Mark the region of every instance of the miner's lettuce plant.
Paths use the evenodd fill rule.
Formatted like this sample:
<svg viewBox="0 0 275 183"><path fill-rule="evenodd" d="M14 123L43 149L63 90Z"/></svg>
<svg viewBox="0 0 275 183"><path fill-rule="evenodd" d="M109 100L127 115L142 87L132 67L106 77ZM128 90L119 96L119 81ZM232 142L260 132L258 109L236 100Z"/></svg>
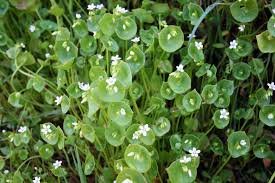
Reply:
<svg viewBox="0 0 275 183"><path fill-rule="evenodd" d="M33 0L0 0L0 126L2 131L0 135L0 182L11 182L16 183L31 182L35 183L58 182L146 183L155 182L185 183L198 182L273 182L275 178L275 151L274 147L275 105L274 101L275 79L275 1L238 0L208 1L188 0L166 1L145 1L53 0L47 1Z"/></svg>

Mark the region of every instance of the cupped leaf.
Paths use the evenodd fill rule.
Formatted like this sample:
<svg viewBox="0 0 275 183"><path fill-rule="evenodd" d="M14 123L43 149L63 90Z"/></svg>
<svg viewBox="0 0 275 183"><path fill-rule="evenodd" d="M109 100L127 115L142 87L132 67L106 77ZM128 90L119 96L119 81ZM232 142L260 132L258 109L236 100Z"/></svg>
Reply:
<svg viewBox="0 0 275 183"><path fill-rule="evenodd" d="M82 124L81 127L81 132L84 138L90 142L93 143L95 140L95 131L93 127L91 125L87 124Z"/></svg>
<svg viewBox="0 0 275 183"><path fill-rule="evenodd" d="M199 43L203 44L200 42L191 41L189 44L188 48L188 52L189 56L195 60L195 62L199 62L204 60L204 56L203 51L201 48L197 48L196 44L201 44Z"/></svg>
<svg viewBox="0 0 275 183"><path fill-rule="evenodd" d="M150 169L151 165L151 159L149 151L143 146L136 144L131 144L127 146L127 147L124 154L124 158L128 166L133 169L141 173L145 173L146 172Z"/></svg>
<svg viewBox="0 0 275 183"><path fill-rule="evenodd" d="M227 140L228 144L228 150L230 154L233 158L237 158L241 156L245 155L249 152L250 148L250 142L249 138L244 131L239 131L235 132L232 132L229 136Z"/></svg>
<svg viewBox="0 0 275 183"><path fill-rule="evenodd" d="M192 112L199 109L201 105L202 100L201 97L198 92L195 89L189 92L185 95L184 96L182 100L182 104L184 108L187 112Z"/></svg>
<svg viewBox="0 0 275 183"><path fill-rule="evenodd" d="M218 94L217 85L205 85L201 93L201 95L204 101L208 104L212 104L217 100L218 96Z"/></svg>
<svg viewBox="0 0 275 183"><path fill-rule="evenodd" d="M200 139L196 136L192 134L185 134L182 139L183 149L188 152L188 151L193 149L194 147L197 148L199 147Z"/></svg>
<svg viewBox="0 0 275 183"><path fill-rule="evenodd" d="M9 9L9 5L8 1L4 0L0 0L0 16L4 16L8 10Z"/></svg>
<svg viewBox="0 0 275 183"><path fill-rule="evenodd" d="M118 175L116 179L116 182L119 183L136 182L139 183L147 183L147 182L144 176L139 172L133 169L127 168L126 168L122 170Z"/></svg>
<svg viewBox="0 0 275 183"><path fill-rule="evenodd" d="M232 75L233 73L234 78L238 79L236 80L240 80L242 81L248 79L250 75L251 69L251 68L248 64L241 62L239 63L235 63L233 66Z"/></svg>
<svg viewBox="0 0 275 183"><path fill-rule="evenodd" d="M122 126L126 126L130 124L132 120L133 115L133 111L132 110L128 104L124 102L118 102L114 103L111 103L108 107L108 118L114 122L118 125L124 127Z"/></svg>
<svg viewBox="0 0 275 183"><path fill-rule="evenodd" d="M45 123L40 125L40 132L41 138L49 144L54 145L58 142L58 137L59 137L57 129L52 123Z"/></svg>
<svg viewBox="0 0 275 183"><path fill-rule="evenodd" d="M234 49L234 52L240 57L244 57L250 55L253 50L252 44L248 41L243 39L238 39L237 42L238 44L236 49Z"/></svg>
<svg viewBox="0 0 275 183"><path fill-rule="evenodd" d="M66 115L65 119L64 120L63 127L65 134L69 136L73 134L77 125L77 118L72 115Z"/></svg>
<svg viewBox="0 0 275 183"><path fill-rule="evenodd" d="M122 17L117 23L115 29L115 31L118 37L124 40L128 40L132 38L136 35L137 30L137 26L135 22L132 18L128 17Z"/></svg>
<svg viewBox="0 0 275 183"><path fill-rule="evenodd" d="M210 142L210 148L214 153L218 155L222 155L224 152L224 146L222 140L217 136L215 135L211 137Z"/></svg>
<svg viewBox="0 0 275 183"><path fill-rule="evenodd" d="M220 80L217 84L217 88L219 93L222 94L231 96L233 94L234 90L234 81L230 80L222 79L224 80Z"/></svg>
<svg viewBox="0 0 275 183"><path fill-rule="evenodd" d="M121 145L124 141L125 137L125 132L124 128L121 127L114 123L110 123L110 124L105 130L105 137L108 143L111 144L111 145L116 147Z"/></svg>
<svg viewBox="0 0 275 183"><path fill-rule="evenodd" d="M85 159L84 168L84 174L86 175L90 175L93 171L95 167L95 161L94 156L90 153L88 153Z"/></svg>
<svg viewBox="0 0 275 183"><path fill-rule="evenodd" d="M97 46L95 38L91 36L87 35L80 39L80 51L83 56L88 56L94 54L97 48Z"/></svg>
<svg viewBox="0 0 275 183"><path fill-rule="evenodd" d="M169 86L175 93L180 94L184 93L191 88L191 79L187 73L183 71L184 72L176 71L170 74L169 75L168 80L168 84Z"/></svg>
<svg viewBox="0 0 275 183"><path fill-rule="evenodd" d="M137 45L133 45L131 48L130 47L126 53L126 59L125 61L129 64L132 74L134 75L144 66L145 62L145 56L143 52Z"/></svg>
<svg viewBox="0 0 275 183"><path fill-rule="evenodd" d="M191 22L192 25L196 25L197 22L202 15L203 13L203 9L197 4L193 3L189 3L187 7L188 7L188 18Z"/></svg>
<svg viewBox="0 0 275 183"><path fill-rule="evenodd" d="M163 28L159 34L159 42L160 46L164 51L169 52L174 52L180 48L183 44L184 40L184 36L182 31L180 27L172 25L171 25L167 27Z"/></svg>
<svg viewBox="0 0 275 183"><path fill-rule="evenodd" d="M171 100L175 98L176 94L176 92L175 94L171 88L170 88L168 83L167 82L163 82L161 87L160 89L160 93L162 97L168 100Z"/></svg>
<svg viewBox="0 0 275 183"><path fill-rule="evenodd" d="M100 40L103 44L106 49L112 52L117 52L119 49L119 47L116 41L111 37L107 36L103 36Z"/></svg>
<svg viewBox="0 0 275 183"><path fill-rule="evenodd" d="M22 103L20 102L22 102L22 98L21 98L22 96L20 92L14 92L10 94L8 98L8 103L12 105L14 107L19 108L23 107Z"/></svg>
<svg viewBox="0 0 275 183"><path fill-rule="evenodd" d="M275 126L275 105L266 105L262 107L259 113L259 117L262 122L268 126L272 126L271 127Z"/></svg>
<svg viewBox="0 0 275 183"><path fill-rule="evenodd" d="M73 25L73 27L72 25L74 31L75 37L80 38L82 38L86 36L87 34L88 36L88 28L86 22L83 20L77 20Z"/></svg>
<svg viewBox="0 0 275 183"><path fill-rule="evenodd" d="M144 93L144 89L143 89L142 85L138 84L140 83L134 82L133 83L131 86L129 90L129 94L131 97L132 98L135 100L139 99L142 95Z"/></svg>
<svg viewBox="0 0 275 183"><path fill-rule="evenodd" d="M53 155L54 153L54 149L52 145L48 144L46 144L42 145L39 149L39 154L42 158L46 160L50 159Z"/></svg>
<svg viewBox="0 0 275 183"><path fill-rule="evenodd" d="M78 48L70 41L57 41L54 47L55 52L58 59L62 64L73 61L77 56L78 50Z"/></svg>
<svg viewBox="0 0 275 183"><path fill-rule="evenodd" d="M169 179L171 183L190 183L194 181L197 175L197 171L196 168L192 168L190 165L183 163L182 163L178 160L174 161L166 170L168 173Z"/></svg>
<svg viewBox="0 0 275 183"><path fill-rule="evenodd" d="M219 108L227 108L229 106L230 102L230 96L225 94L222 94L218 96L218 98L214 103L215 106Z"/></svg>
<svg viewBox="0 0 275 183"><path fill-rule="evenodd" d="M267 28L270 34L274 37L275 37L275 14L273 17L272 15L268 22Z"/></svg>
<svg viewBox="0 0 275 183"><path fill-rule="evenodd" d="M216 110L212 118L213 122L214 120L214 126L215 124L216 128L220 129L224 129L229 123L230 120L229 117L225 118L222 117L221 110Z"/></svg>
<svg viewBox="0 0 275 183"><path fill-rule="evenodd" d="M230 7L230 10L233 17L238 21L244 23L253 21L257 16L259 11L258 8L258 4L256 0L237 0L239 1L235 1Z"/></svg>
<svg viewBox="0 0 275 183"><path fill-rule="evenodd" d="M121 61L117 63L112 65L111 70L111 72L112 76L116 77L121 83L125 88L127 88L131 86L132 82L132 76L131 69L128 63Z"/></svg>
<svg viewBox="0 0 275 183"><path fill-rule="evenodd" d="M264 70L265 68L264 64L262 59L254 58L248 63L250 65L251 69L251 73L256 76L260 75Z"/></svg>
<svg viewBox="0 0 275 183"><path fill-rule="evenodd" d="M260 34L256 36L258 46L259 50L263 53L274 53L275 51L275 37L272 36L269 32L270 31L265 31Z"/></svg>
<svg viewBox="0 0 275 183"><path fill-rule="evenodd" d="M162 136L169 132L171 125L169 119L168 119L165 117L162 117L158 118L155 122L154 127L153 125L153 130L156 135L157 136L161 137Z"/></svg>
<svg viewBox="0 0 275 183"><path fill-rule="evenodd" d="M115 31L114 26L115 28L116 22L115 16L109 13L105 13L101 19L100 18L99 24L100 30L105 34L109 36L111 36Z"/></svg>

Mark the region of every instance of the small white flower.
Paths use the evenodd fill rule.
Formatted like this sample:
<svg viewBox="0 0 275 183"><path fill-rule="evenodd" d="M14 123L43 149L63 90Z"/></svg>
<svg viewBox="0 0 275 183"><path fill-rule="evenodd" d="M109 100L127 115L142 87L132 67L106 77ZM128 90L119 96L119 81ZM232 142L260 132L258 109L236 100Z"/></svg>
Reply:
<svg viewBox="0 0 275 183"><path fill-rule="evenodd" d="M243 32L245 29L245 25L243 24L238 27L238 28L240 32Z"/></svg>
<svg viewBox="0 0 275 183"><path fill-rule="evenodd" d="M132 139L135 140L139 139L140 133L140 131L135 131L133 134Z"/></svg>
<svg viewBox="0 0 275 183"><path fill-rule="evenodd" d="M116 83L116 78L114 77L108 77L110 78L106 79L106 81L108 85L108 86L112 86L113 85Z"/></svg>
<svg viewBox="0 0 275 183"><path fill-rule="evenodd" d="M194 146L190 151L189 149L189 154L190 152L191 156L195 157L199 157L198 156L201 151L196 149Z"/></svg>
<svg viewBox="0 0 275 183"><path fill-rule="evenodd" d="M203 45L202 42L197 42L196 40L195 45L198 50L202 50L203 49Z"/></svg>
<svg viewBox="0 0 275 183"><path fill-rule="evenodd" d="M101 54L97 54L97 58L100 60L104 58L103 57Z"/></svg>
<svg viewBox="0 0 275 183"><path fill-rule="evenodd" d="M228 119L229 117L229 112L225 109L221 109L220 112L220 119Z"/></svg>
<svg viewBox="0 0 275 183"><path fill-rule="evenodd" d="M180 65L176 66L177 71L182 72L184 72L183 66L184 67L182 64L178 64Z"/></svg>
<svg viewBox="0 0 275 183"><path fill-rule="evenodd" d="M25 126L21 126L18 130L19 133L24 133L27 129L27 127Z"/></svg>
<svg viewBox="0 0 275 183"><path fill-rule="evenodd" d="M90 88L90 87L89 83L78 82L78 85L80 89L84 91L88 91Z"/></svg>
<svg viewBox="0 0 275 183"><path fill-rule="evenodd" d="M2 173L7 174L9 173L9 170L5 169L7 170L3 170L5 171Z"/></svg>
<svg viewBox="0 0 275 183"><path fill-rule="evenodd" d="M190 169L188 169L188 174L190 178L192 175L192 173Z"/></svg>
<svg viewBox="0 0 275 183"><path fill-rule="evenodd" d="M144 124L146 125L141 125L139 126L139 130L140 134L144 135L142 136L147 136L147 132L150 131L150 126L149 128L148 124Z"/></svg>
<svg viewBox="0 0 275 183"><path fill-rule="evenodd" d="M24 43L20 43L20 47L23 48L25 48L25 44Z"/></svg>
<svg viewBox="0 0 275 183"><path fill-rule="evenodd" d="M40 183L40 179L42 178L38 177L34 177L33 181L31 182L36 183Z"/></svg>
<svg viewBox="0 0 275 183"><path fill-rule="evenodd" d="M77 122L73 122L72 124L74 127L74 129L77 129L78 123Z"/></svg>
<svg viewBox="0 0 275 183"><path fill-rule="evenodd" d="M47 59L51 56L50 53L46 53L45 56Z"/></svg>
<svg viewBox="0 0 275 183"><path fill-rule="evenodd" d="M104 5L103 4L100 4L96 5L96 7L99 11L100 10L104 8Z"/></svg>
<svg viewBox="0 0 275 183"><path fill-rule="evenodd" d="M230 44L229 48L232 49L236 49L238 45L237 41L235 40L234 40L230 42Z"/></svg>
<svg viewBox="0 0 275 183"><path fill-rule="evenodd" d="M240 145L245 146L247 144L245 140L241 140L240 143Z"/></svg>
<svg viewBox="0 0 275 183"><path fill-rule="evenodd" d="M95 5L92 3L88 5L87 10L91 11L95 9L96 9L96 5Z"/></svg>
<svg viewBox="0 0 275 183"><path fill-rule="evenodd" d="M121 108L120 110L120 114L124 116L126 115L126 112L124 108Z"/></svg>
<svg viewBox="0 0 275 183"><path fill-rule="evenodd" d="M133 181L127 178L126 179L121 182L123 183L133 183Z"/></svg>
<svg viewBox="0 0 275 183"><path fill-rule="evenodd" d="M51 43L48 47L51 49L53 49L53 45Z"/></svg>
<svg viewBox="0 0 275 183"><path fill-rule="evenodd" d="M164 27L167 27L168 26L166 21L164 20L160 22L160 25Z"/></svg>
<svg viewBox="0 0 275 183"><path fill-rule="evenodd" d="M114 55L116 56L111 56L111 61L115 63L116 63L122 59L118 56L120 55Z"/></svg>
<svg viewBox="0 0 275 183"><path fill-rule="evenodd" d="M56 96L55 101L56 105L57 105L61 104L63 96Z"/></svg>
<svg viewBox="0 0 275 183"><path fill-rule="evenodd" d="M275 8L272 9L273 14L275 14Z"/></svg>
<svg viewBox="0 0 275 183"><path fill-rule="evenodd" d="M191 37L191 39L196 37L196 35L191 36L193 35L191 34L190 33L187 37L190 39Z"/></svg>
<svg viewBox="0 0 275 183"><path fill-rule="evenodd" d="M36 29L37 28L33 25L30 25L29 30L30 32L34 32Z"/></svg>
<svg viewBox="0 0 275 183"><path fill-rule="evenodd" d="M191 162L191 157L184 156L180 159L180 163L186 163Z"/></svg>
<svg viewBox="0 0 275 183"><path fill-rule="evenodd" d="M269 113L267 117L270 121L271 120L275 118L274 117L273 113Z"/></svg>
<svg viewBox="0 0 275 183"><path fill-rule="evenodd" d="M62 163L62 161L60 161L56 160L54 164L53 162L54 169L56 169L60 167Z"/></svg>
<svg viewBox="0 0 275 183"><path fill-rule="evenodd" d="M120 7L118 4L115 9L115 11L119 14L123 14L128 12L128 10L124 9L126 8Z"/></svg>
<svg viewBox="0 0 275 183"><path fill-rule="evenodd" d="M51 127L50 125L43 124L42 127L41 131L44 135L48 135L47 134L52 132Z"/></svg>
<svg viewBox="0 0 275 183"><path fill-rule="evenodd" d="M77 19L80 19L81 18L81 14L77 13L75 14L77 15L75 15Z"/></svg>
<svg viewBox="0 0 275 183"><path fill-rule="evenodd" d="M140 41L140 37L136 37L130 40L133 41L131 42L138 43Z"/></svg>
<svg viewBox="0 0 275 183"><path fill-rule="evenodd" d="M6 133L6 129L5 131L3 128L2 133Z"/></svg>
<svg viewBox="0 0 275 183"><path fill-rule="evenodd" d="M270 90L271 90L275 91L275 83L273 82L267 84Z"/></svg>

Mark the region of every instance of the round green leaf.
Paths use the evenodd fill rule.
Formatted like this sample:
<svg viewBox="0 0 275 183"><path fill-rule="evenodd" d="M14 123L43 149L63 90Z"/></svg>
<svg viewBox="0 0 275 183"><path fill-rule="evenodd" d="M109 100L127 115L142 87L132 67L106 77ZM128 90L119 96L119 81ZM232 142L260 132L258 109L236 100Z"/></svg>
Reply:
<svg viewBox="0 0 275 183"><path fill-rule="evenodd" d="M95 167L95 160L93 155L89 153L88 154L86 157L84 167L84 173L85 175L89 175L91 174Z"/></svg>
<svg viewBox="0 0 275 183"><path fill-rule="evenodd" d="M171 125L169 119L168 119L165 117L162 117L158 118L155 122L154 127L153 125L153 130L156 135L157 136L161 137L162 136L169 132Z"/></svg>
<svg viewBox="0 0 275 183"><path fill-rule="evenodd" d="M80 53L84 56L86 56L94 54L97 48L97 46L95 38L91 36L88 35L80 39Z"/></svg>
<svg viewBox="0 0 275 183"><path fill-rule="evenodd" d="M109 13L105 13L101 19L100 18L99 24L100 30L105 34L109 36L111 36L115 31L115 29L114 29L116 21L114 15L113 15Z"/></svg>
<svg viewBox="0 0 275 183"><path fill-rule="evenodd" d="M202 15L203 13L203 9L197 4L193 3L189 3L188 6L188 15L192 25L196 25L197 22Z"/></svg>
<svg viewBox="0 0 275 183"><path fill-rule="evenodd" d="M274 37L275 37L275 17L273 16L272 15L268 22L267 28L270 34Z"/></svg>
<svg viewBox="0 0 275 183"><path fill-rule="evenodd" d="M126 183L128 180L128 182L139 183L147 183L147 182L145 178L142 174L135 170L133 169L127 168L125 169L119 173L116 179L116 183Z"/></svg>
<svg viewBox="0 0 275 183"><path fill-rule="evenodd" d="M132 83L132 78L131 69L128 63L121 61L115 64L112 64L111 71L112 76L114 76L120 81L122 85L126 88L130 87Z"/></svg>
<svg viewBox="0 0 275 183"><path fill-rule="evenodd" d="M77 20L73 25L73 27L72 25L74 31L75 37L80 38L82 38L86 36L87 34L88 36L88 28L86 22L83 20Z"/></svg>
<svg viewBox="0 0 275 183"><path fill-rule="evenodd" d="M39 154L43 159L47 160L51 158L53 156L54 152L54 147L53 149L52 145L48 144L46 144L42 145L39 149Z"/></svg>
<svg viewBox="0 0 275 183"><path fill-rule="evenodd" d="M199 44L199 42L193 41L191 41L188 47L188 52L189 56L197 62L199 61L203 61L204 60L204 56L203 51L202 49L198 49L196 46L196 44Z"/></svg>
<svg viewBox="0 0 275 183"><path fill-rule="evenodd" d="M212 104L217 100L218 96L218 94L217 85L205 85L201 93L201 95L204 101L208 104Z"/></svg>
<svg viewBox="0 0 275 183"><path fill-rule="evenodd" d="M181 94L185 92L191 88L191 79L187 73L183 71L184 72L176 71L170 74L169 75L168 80L168 84L173 91L178 94Z"/></svg>
<svg viewBox="0 0 275 183"><path fill-rule="evenodd" d="M230 80L222 79L224 80L220 80L217 84L217 88L219 93L222 94L231 96L233 94L234 90L234 82Z"/></svg>
<svg viewBox="0 0 275 183"><path fill-rule="evenodd" d="M275 105L266 105L262 107L259 113L259 117L262 122L268 126L272 126L271 127L275 126Z"/></svg>
<svg viewBox="0 0 275 183"><path fill-rule="evenodd" d="M126 162L129 167L136 170L141 173L145 173L146 172L150 169L151 165L151 159L149 151L144 147L140 145L136 144L131 144L127 146L127 147L124 154L124 158Z"/></svg>
<svg viewBox="0 0 275 183"><path fill-rule="evenodd" d="M249 62L249 64L251 68L251 73L256 76L260 75L264 70L265 68L264 64L262 59L254 58Z"/></svg>
<svg viewBox="0 0 275 183"><path fill-rule="evenodd" d="M162 97L168 100L171 100L175 98L176 94L176 92L175 94L171 88L170 88L168 83L167 82L163 82L160 90L160 93Z"/></svg>
<svg viewBox="0 0 275 183"><path fill-rule="evenodd" d="M119 47L116 41L112 38L107 36L103 36L100 40L103 44L106 49L112 52L117 52L119 49Z"/></svg>
<svg viewBox="0 0 275 183"><path fill-rule="evenodd" d="M20 108L24 106L21 104L21 100L22 100L21 98L22 96L20 92L14 92L10 94L8 98L8 103L10 103L13 107Z"/></svg>
<svg viewBox="0 0 275 183"><path fill-rule="evenodd" d="M72 115L66 115L65 120L64 118L63 128L66 135L69 136L73 134L75 130L76 124L77 126L77 121L76 117L75 117Z"/></svg>
<svg viewBox="0 0 275 183"><path fill-rule="evenodd" d="M126 53L126 59L125 61L129 64L132 74L133 75L134 75L144 66L145 62L145 56L141 49L137 46L139 45L133 45L131 48L130 47Z"/></svg>
<svg viewBox="0 0 275 183"><path fill-rule="evenodd" d="M191 167L184 163L180 163L180 162L181 161L177 160L173 162L167 169L168 174L170 182L173 183L190 183L194 181L197 175L197 173L196 169Z"/></svg>
<svg viewBox="0 0 275 183"><path fill-rule="evenodd" d="M114 122L118 125L124 127L122 126L126 126L130 124L132 120L133 115L133 111L132 110L128 104L124 102L118 102L114 103L111 103L108 107L108 118Z"/></svg>
<svg viewBox="0 0 275 183"><path fill-rule="evenodd" d="M236 49L234 49L234 52L240 57L244 57L250 55L253 50L252 44L249 41L241 39L238 39L237 41L238 45Z"/></svg>
<svg viewBox="0 0 275 183"><path fill-rule="evenodd" d="M195 89L191 91L184 95L183 99L182 100L182 104L184 108L187 112L192 112L199 109L201 105L202 100L201 97L198 92Z"/></svg>
<svg viewBox="0 0 275 183"><path fill-rule="evenodd" d="M244 23L253 21L257 16L258 14L258 5L256 0L237 0L230 6L230 10L233 17L238 21Z"/></svg>
<svg viewBox="0 0 275 183"><path fill-rule="evenodd" d="M245 155L249 152L250 148L250 142L249 138L244 131L239 131L235 132L232 132L229 136L227 140L228 144L228 150L230 154L233 158L237 158L241 156Z"/></svg>
<svg viewBox="0 0 275 183"><path fill-rule="evenodd" d="M123 127L122 129L120 125L119 127L118 125L114 123L110 123L110 124L105 130L105 138L110 145L111 143L111 145L116 147L121 145L124 141L125 135L125 131Z"/></svg>
<svg viewBox="0 0 275 183"><path fill-rule="evenodd" d="M54 47L55 52L58 59L62 64L72 61L77 57L78 49L71 41L57 41Z"/></svg>
<svg viewBox="0 0 275 183"><path fill-rule="evenodd" d="M241 62L239 63L235 63L233 66L232 75L233 73L234 78L238 79L236 80L240 80L242 81L248 79L248 78L250 75L251 69L249 65L245 63Z"/></svg>
<svg viewBox="0 0 275 183"><path fill-rule="evenodd" d="M256 36L258 46L259 50L263 53L274 53L275 51L275 37L272 36L269 32L270 31L265 31L260 34Z"/></svg>
<svg viewBox="0 0 275 183"><path fill-rule="evenodd" d="M229 120L229 118L221 118L221 110L216 110L212 118L213 122L214 120L214 126L215 124L216 128L221 129L225 128L229 123L230 118Z"/></svg>
<svg viewBox="0 0 275 183"><path fill-rule="evenodd" d="M59 138L58 132L55 126L51 123L45 123L40 125L40 132L41 138L49 144L51 145L55 145L58 141L58 136Z"/></svg>
<svg viewBox="0 0 275 183"><path fill-rule="evenodd" d="M9 4L7 0L0 0L0 16L4 16L8 10L9 8Z"/></svg>
<svg viewBox="0 0 275 183"><path fill-rule="evenodd" d="M164 51L169 52L174 52L180 48L183 44L184 40L184 36L182 31L180 27L172 25L171 25L167 27L163 28L159 34L159 42L160 46Z"/></svg>
<svg viewBox="0 0 275 183"><path fill-rule="evenodd" d="M222 155L224 152L224 148L223 143L219 137L215 135L211 137L210 144L210 148L214 153L218 155Z"/></svg>
<svg viewBox="0 0 275 183"><path fill-rule="evenodd" d="M200 139L196 136L192 134L185 134L182 139L183 149L188 152L190 150L194 148L194 147L197 148L199 147Z"/></svg>
<svg viewBox="0 0 275 183"><path fill-rule="evenodd" d="M86 124L82 124L81 126L81 130L82 134L86 140L90 141L92 144L95 140L95 132L94 128L90 125Z"/></svg>
<svg viewBox="0 0 275 183"><path fill-rule="evenodd" d="M117 23L115 29L115 31L118 37L124 40L128 40L132 38L136 35L137 30L137 26L135 22L132 18L128 17L122 17Z"/></svg>
<svg viewBox="0 0 275 183"><path fill-rule="evenodd" d="M220 94L222 95L219 95L217 100L215 101L214 105L219 108L227 108L229 106L230 102L230 96L225 94Z"/></svg>

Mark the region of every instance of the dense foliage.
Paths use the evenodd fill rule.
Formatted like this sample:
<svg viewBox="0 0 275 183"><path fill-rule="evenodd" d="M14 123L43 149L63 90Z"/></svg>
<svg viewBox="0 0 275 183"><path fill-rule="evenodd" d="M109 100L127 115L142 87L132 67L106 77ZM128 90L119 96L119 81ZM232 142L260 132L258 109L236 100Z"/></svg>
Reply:
<svg viewBox="0 0 275 183"><path fill-rule="evenodd" d="M273 95L275 88L275 1L261 0L202 0L143 1L97 0L0 0L0 165L0 182L22 183L27 182L39 183L66 182L138 183L165 182L175 183L208 182L216 183L229 182L273 182L275 177L275 101Z"/></svg>

